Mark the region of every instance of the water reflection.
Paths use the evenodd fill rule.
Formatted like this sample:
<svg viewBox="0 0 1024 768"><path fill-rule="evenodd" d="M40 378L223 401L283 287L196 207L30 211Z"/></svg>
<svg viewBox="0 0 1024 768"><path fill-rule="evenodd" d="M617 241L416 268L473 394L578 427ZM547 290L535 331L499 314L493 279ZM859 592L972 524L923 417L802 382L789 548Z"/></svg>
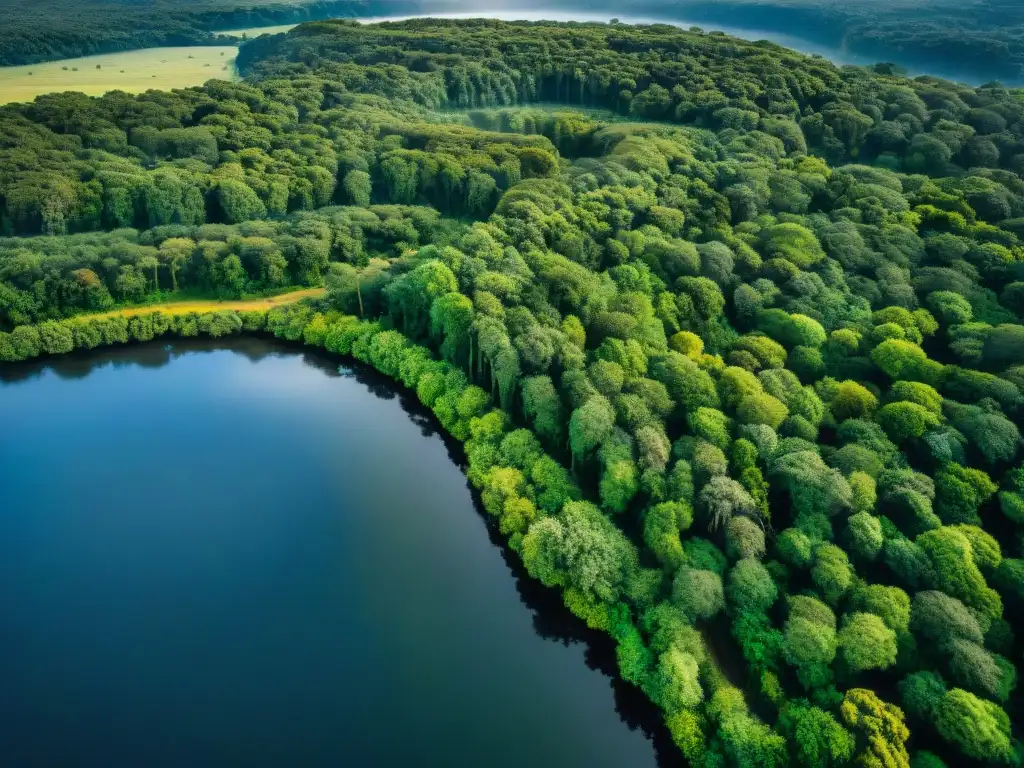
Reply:
<svg viewBox="0 0 1024 768"><path fill-rule="evenodd" d="M268 358L299 357L305 366L329 377L351 378L380 400L397 401L405 414L425 437L441 439L451 462L462 469L466 465L462 445L441 431L431 412L420 404L414 395L367 366L351 361L341 362L333 355L270 339L247 336L227 340L193 339L123 346L38 360L24 364L0 366L0 384L19 384L52 376L65 380L81 379L93 372L107 368L160 368L183 356L202 355L228 350L257 363ZM534 631L538 637L565 646L583 646L585 664L607 678L612 689L615 711L629 729L643 733L653 744L659 766L674 766L684 764L664 726L659 712L641 692L618 678L613 641L606 635L589 629L563 606L559 594L529 577L516 555L507 548L494 526L487 525L490 542L498 548L513 579L519 599L530 612ZM487 519L479 498L467 482L478 516Z"/></svg>

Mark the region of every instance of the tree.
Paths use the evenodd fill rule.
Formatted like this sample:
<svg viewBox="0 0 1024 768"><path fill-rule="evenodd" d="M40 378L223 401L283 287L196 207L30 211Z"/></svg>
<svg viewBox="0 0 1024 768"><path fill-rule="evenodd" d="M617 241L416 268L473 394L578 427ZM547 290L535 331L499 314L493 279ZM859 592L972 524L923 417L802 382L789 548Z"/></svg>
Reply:
<svg viewBox="0 0 1024 768"><path fill-rule="evenodd" d="M939 425L939 419L934 413L915 403L901 401L886 404L876 413L876 419L891 439L898 444L908 440L922 437L928 429Z"/></svg>
<svg viewBox="0 0 1024 768"><path fill-rule="evenodd" d="M786 454L772 461L769 466L769 478L778 484L778 488L789 492L793 510L798 514L810 514L820 512L830 515L840 512L851 507L853 495L849 482L836 470L826 466L818 453L808 450L802 450Z"/></svg>
<svg viewBox="0 0 1024 768"><path fill-rule="evenodd" d="M937 416L941 416L942 410L942 396L932 387L921 382L903 381L894 382L889 394L889 399L893 401L905 401L914 403L924 408Z"/></svg>
<svg viewBox="0 0 1024 768"><path fill-rule="evenodd" d="M944 326L958 325L970 322L973 316L973 311L970 303L962 296L952 291L934 291L928 295L926 301L932 312L936 314Z"/></svg>
<svg viewBox="0 0 1024 768"><path fill-rule="evenodd" d="M876 346L870 355L871 359L886 375L895 380L903 379L930 383L938 378L942 365L930 360L920 347L910 342L899 339L889 339Z"/></svg>
<svg viewBox="0 0 1024 768"><path fill-rule="evenodd" d="M653 660L653 656L645 644L642 636L636 628L631 625L618 640L616 648L616 658L621 677L634 685L639 685L647 676Z"/></svg>
<svg viewBox="0 0 1024 768"><path fill-rule="evenodd" d="M785 259L801 269L807 269L824 257L824 253L818 240L810 230L798 224L792 223L783 223L766 228L762 235L764 247L768 254Z"/></svg>
<svg viewBox="0 0 1024 768"><path fill-rule="evenodd" d="M722 411L712 408L700 407L687 416L690 428L696 436L723 450L728 448L731 438L730 431L731 421Z"/></svg>
<svg viewBox="0 0 1024 768"><path fill-rule="evenodd" d="M354 169L345 174L342 185L345 193L350 204L358 206L368 206L371 200L372 186L370 175L364 170Z"/></svg>
<svg viewBox="0 0 1024 768"><path fill-rule="evenodd" d="M389 284L384 291L390 314L405 333L415 339L426 337L430 318L430 312L435 300L444 295L457 292L458 286L457 279L448 266L435 259L429 259L418 265L412 270Z"/></svg>
<svg viewBox="0 0 1024 768"><path fill-rule="evenodd" d="M934 590L919 591L914 597L911 612L910 628L923 644L931 644L943 646L955 639L960 638L977 643L983 642L983 634L977 619L961 601L942 592Z"/></svg>
<svg viewBox="0 0 1024 768"><path fill-rule="evenodd" d="M999 490L986 473L951 462L942 466L935 475L937 510L944 523L950 524L961 523L980 523L979 508Z"/></svg>
<svg viewBox="0 0 1024 768"><path fill-rule="evenodd" d="M718 397L714 382L708 374L699 368L693 360L681 354L669 351L666 355L652 359L651 373L656 380L664 384L670 396L686 414L701 407L717 408L719 404Z"/></svg>
<svg viewBox="0 0 1024 768"><path fill-rule="evenodd" d="M64 354L72 351L75 347L74 337L71 328L65 324L52 321L47 321L39 325L38 329L39 347L40 351L46 354Z"/></svg>
<svg viewBox="0 0 1024 768"><path fill-rule="evenodd" d="M572 413L569 426L570 443L574 460L582 460L605 440L611 434L615 421L614 411L607 399L599 395L594 395Z"/></svg>
<svg viewBox="0 0 1024 768"><path fill-rule="evenodd" d="M811 574L813 583L820 589L826 601L832 604L836 604L853 583L853 573L846 554L843 550L832 544L825 543L818 546L814 552Z"/></svg>
<svg viewBox="0 0 1024 768"><path fill-rule="evenodd" d="M732 567L728 574L725 591L729 606L735 613L766 613L778 597L778 589L769 572L759 561L753 558L743 558Z"/></svg>
<svg viewBox="0 0 1024 768"><path fill-rule="evenodd" d="M702 700L703 694L699 680L699 672L697 660L690 654L675 648L670 648L659 657L656 675L655 689L657 693L658 702L667 713L673 713L696 707Z"/></svg>
<svg viewBox="0 0 1024 768"><path fill-rule="evenodd" d="M950 527L943 527L917 536L916 542L930 559L935 570L937 586L948 594L962 600L966 605L979 611L991 619L1000 618L1002 611L1002 604L998 593L988 587L974 560L972 549L969 540L959 531Z"/></svg>
<svg viewBox="0 0 1024 768"><path fill-rule="evenodd" d="M557 462L549 456L543 455L534 462L530 470L530 480L534 485L537 506L549 514L554 514L561 510L566 502L579 500L580 492L567 471Z"/></svg>
<svg viewBox="0 0 1024 768"><path fill-rule="evenodd" d="M909 716L923 723L933 723L938 706L948 690L944 681L940 675L931 671L921 671L906 676L899 684L900 695L903 708Z"/></svg>
<svg viewBox="0 0 1024 768"><path fill-rule="evenodd" d="M195 249L195 242L189 238L169 238L160 244L159 259L167 266L171 276L172 290L179 290L178 273L191 257Z"/></svg>
<svg viewBox="0 0 1024 768"><path fill-rule="evenodd" d="M684 501L671 501L657 504L650 508L645 515L643 533L644 541L658 559L661 564L671 571L677 570L686 560L679 534L689 529L693 520L693 511Z"/></svg>
<svg viewBox="0 0 1024 768"><path fill-rule="evenodd" d="M815 348L821 346L825 343L827 336L824 329L818 321L805 315L799 314L790 314L778 309L769 309L759 313L757 321L758 326L765 334L779 342L789 349L799 346Z"/></svg>
<svg viewBox="0 0 1024 768"><path fill-rule="evenodd" d="M225 220L229 223L235 223L265 217L267 212L265 206L258 196L251 188L241 181L230 179L223 179L216 186L216 198Z"/></svg>
<svg viewBox="0 0 1024 768"><path fill-rule="evenodd" d="M896 634L879 617L869 613L856 612L845 616L838 637L839 653L847 667L855 672L873 669L885 669L896 663L897 649Z"/></svg>
<svg viewBox="0 0 1024 768"><path fill-rule="evenodd" d="M728 523L736 515L756 515L757 509L753 499L740 484L728 477L718 476L708 480L698 497L698 506L707 522L708 528L713 531Z"/></svg>
<svg viewBox="0 0 1024 768"><path fill-rule="evenodd" d="M564 411L556 389L550 377L545 375L524 378L521 388L524 415L528 423L549 448L562 445L565 428Z"/></svg>
<svg viewBox="0 0 1024 768"><path fill-rule="evenodd" d="M630 542L590 503L573 501L565 505L560 515L554 518L542 518L531 526L523 541L524 562L531 574L548 584L569 586L596 603L611 604L617 599L628 575L636 566L636 552Z"/></svg>
<svg viewBox="0 0 1024 768"><path fill-rule="evenodd" d="M843 421L849 418L861 418L870 417L877 407L878 403L877 398L865 387L857 382L847 380L836 384L831 392L830 411L837 422Z"/></svg>
<svg viewBox="0 0 1024 768"><path fill-rule="evenodd" d="M979 645L970 641L958 638L951 641L943 650L947 655L947 666L951 680L959 686L987 697L1005 701L1015 683L1016 675L1014 668L1004 659L995 656Z"/></svg>
<svg viewBox="0 0 1024 768"><path fill-rule="evenodd" d="M466 368L472 371L472 328L474 313L472 301L460 293L452 292L439 296L434 301L430 308L431 331L435 337L440 339L440 351L443 357L452 363L461 364L465 361Z"/></svg>
<svg viewBox="0 0 1024 768"><path fill-rule="evenodd" d="M782 402L767 393L762 392L757 394L746 396L739 403L736 410L737 419L743 424L764 424L776 430L789 414L788 408Z"/></svg>
<svg viewBox="0 0 1024 768"><path fill-rule="evenodd" d="M909 732L904 723L902 711L893 705L882 701L871 690L852 688L847 691L840 708L841 719L856 735L861 764L868 766L909 766L909 757L905 745Z"/></svg>
<svg viewBox="0 0 1024 768"><path fill-rule="evenodd" d="M850 553L867 560L874 560L881 550L884 541L880 520L866 512L858 512L850 517L847 523L846 541Z"/></svg>
<svg viewBox="0 0 1024 768"><path fill-rule="evenodd" d="M789 600L790 612L785 625L784 653L787 662L796 667L798 677L806 689L814 689L828 684L832 678L829 667L837 651L835 616L827 606L813 598L802 596L791 596Z"/></svg>
<svg viewBox="0 0 1024 768"><path fill-rule="evenodd" d="M1009 719L1003 710L993 703L985 701L962 689L954 688L948 691L936 707L935 718L936 729L943 738L957 745L968 757L996 762L1008 762L1011 758L1011 740Z"/></svg>
<svg viewBox="0 0 1024 768"><path fill-rule="evenodd" d="M722 581L719 575L714 572L683 567L679 571L673 582L672 602L686 615L691 622L710 619L723 609L725 604Z"/></svg>
<svg viewBox="0 0 1024 768"><path fill-rule="evenodd" d="M897 587L878 584L866 584L858 587L853 596L855 605L857 609L873 614L881 618L883 622L899 636L907 632L909 628L911 613L911 601L906 592Z"/></svg>
<svg viewBox="0 0 1024 768"><path fill-rule="evenodd" d="M733 516L726 525L726 550L729 557L734 560L746 558L761 558L765 552L765 537L763 529L749 517Z"/></svg>
<svg viewBox="0 0 1024 768"><path fill-rule="evenodd" d="M1021 440L1020 432L1016 425L1000 413L987 411L974 406L953 405L950 409L950 419L953 425L989 464L1012 461L1019 449Z"/></svg>
<svg viewBox="0 0 1024 768"><path fill-rule="evenodd" d="M731 763L741 768L776 768L785 765L788 757L784 738L746 712L737 712L721 719L720 732L725 751Z"/></svg>
<svg viewBox="0 0 1024 768"><path fill-rule="evenodd" d="M804 699L798 699L788 703L780 712L779 729L790 740L792 754L797 764L813 768L820 766L843 766L853 757L855 746L854 737L836 721L832 714L812 705Z"/></svg>

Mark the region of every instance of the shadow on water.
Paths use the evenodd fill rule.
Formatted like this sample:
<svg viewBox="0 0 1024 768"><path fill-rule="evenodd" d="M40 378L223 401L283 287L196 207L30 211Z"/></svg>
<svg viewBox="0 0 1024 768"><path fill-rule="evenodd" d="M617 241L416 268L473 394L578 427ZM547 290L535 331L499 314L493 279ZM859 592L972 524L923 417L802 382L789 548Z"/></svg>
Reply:
<svg viewBox="0 0 1024 768"><path fill-rule="evenodd" d="M198 338L124 345L13 364L0 364L0 383L27 382L49 374L69 380L82 378L99 369L137 367L156 369L180 357L228 350L255 362L271 357L300 356L304 364L330 377L350 377L382 400L397 400L405 413L426 437L436 437L442 441L452 462L465 472L466 460L461 443L442 431L432 412L421 404L414 395L369 366L350 359L342 360L328 353L268 337L244 336L225 339ZM520 599L531 613L533 628L540 638L566 645L583 645L586 666L608 678L613 692L615 710L630 730L639 730L652 742L659 768L675 768L686 764L671 739L659 711L639 689L626 683L618 676L614 641L607 635L589 628L564 606L557 591L547 588L529 576L515 552L511 551L484 511L479 494L466 480L477 513L486 520L489 539L500 551L513 579Z"/></svg>

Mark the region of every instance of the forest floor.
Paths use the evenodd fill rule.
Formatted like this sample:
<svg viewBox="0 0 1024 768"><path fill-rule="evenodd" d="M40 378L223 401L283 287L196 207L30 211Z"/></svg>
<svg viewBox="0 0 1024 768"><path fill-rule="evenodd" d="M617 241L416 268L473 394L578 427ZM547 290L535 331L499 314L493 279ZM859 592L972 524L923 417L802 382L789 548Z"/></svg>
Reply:
<svg viewBox="0 0 1024 768"><path fill-rule="evenodd" d="M74 319L91 319L117 316L128 317L158 311L170 314L205 313L226 310L238 311L267 310L283 305L290 304L305 298L318 298L324 295L325 288L308 288L271 296L237 300L206 300L200 299L166 302L119 309L106 312L83 315L77 315Z"/></svg>

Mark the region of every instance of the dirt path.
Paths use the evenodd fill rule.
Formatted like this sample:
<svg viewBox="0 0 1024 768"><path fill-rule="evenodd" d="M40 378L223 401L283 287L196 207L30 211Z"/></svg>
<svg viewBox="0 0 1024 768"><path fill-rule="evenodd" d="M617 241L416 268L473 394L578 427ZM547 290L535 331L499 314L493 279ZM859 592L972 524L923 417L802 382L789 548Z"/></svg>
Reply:
<svg viewBox="0 0 1024 768"><path fill-rule="evenodd" d="M236 300L187 300L120 309L107 312L76 316L75 319L87 319L117 316L127 317L159 311L171 314L183 314L191 312L203 313L224 310L244 311L249 310L266 310L278 306L292 303L305 298L314 298L322 296L325 292L323 288L310 288L263 298Z"/></svg>

